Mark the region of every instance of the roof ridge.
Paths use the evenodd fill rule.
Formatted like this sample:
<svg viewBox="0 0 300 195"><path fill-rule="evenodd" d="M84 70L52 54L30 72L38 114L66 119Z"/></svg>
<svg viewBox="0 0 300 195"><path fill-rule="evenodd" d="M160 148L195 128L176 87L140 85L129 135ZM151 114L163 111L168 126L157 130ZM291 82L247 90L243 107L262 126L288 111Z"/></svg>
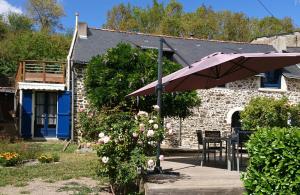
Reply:
<svg viewBox="0 0 300 195"><path fill-rule="evenodd" d="M136 32L125 31L117 30L102 28L92 27L88 27L89 29L98 30L106 31L111 32L125 33L127 34L138 35L153 36L157 37L172 38L176 39L191 40L206 41L211 42L228 43L244 44L259 45L267 45L269 44L257 43L246 42L232 41L228 41L220 40L210 39L212 40L207 39L195 38L182 37L166 35L158 34L152 34L148 33Z"/></svg>

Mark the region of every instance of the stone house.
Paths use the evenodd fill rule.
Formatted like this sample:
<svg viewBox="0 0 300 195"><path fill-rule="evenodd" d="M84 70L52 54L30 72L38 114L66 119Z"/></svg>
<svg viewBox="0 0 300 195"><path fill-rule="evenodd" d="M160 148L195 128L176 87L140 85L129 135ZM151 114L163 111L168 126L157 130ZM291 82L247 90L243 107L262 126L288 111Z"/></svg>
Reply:
<svg viewBox="0 0 300 195"><path fill-rule="evenodd" d="M289 67L237 81L216 88L205 90L198 90L198 93L201 98L202 102L201 106L194 108L194 114L185 120L175 119L166 119L172 121L177 138L177 146L190 148L191 147L197 147L196 130L219 130L223 133L230 132L232 127L240 125L239 120L239 113L252 97L259 96L266 96L279 98L285 96L293 103L300 102L300 71L299 66L295 65ZM162 35L153 35L131 32L123 32L105 29L91 28L86 23L76 22L76 26L73 39L68 58L67 79L68 88L72 93L72 138L76 137L78 132L76 115L80 109L88 107L88 101L86 97L83 82L84 76L84 72L86 65L92 57L104 53L110 48L115 47L118 43L123 42L129 43L142 49L157 49L159 45L159 39ZM215 52L232 53L245 53L249 52L258 53L262 53L278 51L292 52L298 49L294 44L292 49L286 45L284 49L277 49L281 47L273 47L272 43L267 42L260 43L259 41L251 43L233 42L210 40L205 40L193 38L184 38L167 36L163 36L168 43L189 63L193 63L206 56ZM164 53L168 58L186 66L186 64L169 48L164 48Z"/></svg>

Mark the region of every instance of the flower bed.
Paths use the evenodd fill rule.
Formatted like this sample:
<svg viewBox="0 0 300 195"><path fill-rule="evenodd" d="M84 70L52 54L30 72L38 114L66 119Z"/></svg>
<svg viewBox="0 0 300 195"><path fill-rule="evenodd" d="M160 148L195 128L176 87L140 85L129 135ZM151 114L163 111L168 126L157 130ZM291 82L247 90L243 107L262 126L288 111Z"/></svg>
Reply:
<svg viewBox="0 0 300 195"><path fill-rule="evenodd" d="M38 161L42 163L46 163L57 162L59 161L59 156L56 154L42 154L42 155L38 157Z"/></svg>
<svg viewBox="0 0 300 195"><path fill-rule="evenodd" d="M8 166L14 166L18 164L19 162L20 164L20 155L18 153L14 152L3 152L5 153L0 153L0 165L7 167Z"/></svg>

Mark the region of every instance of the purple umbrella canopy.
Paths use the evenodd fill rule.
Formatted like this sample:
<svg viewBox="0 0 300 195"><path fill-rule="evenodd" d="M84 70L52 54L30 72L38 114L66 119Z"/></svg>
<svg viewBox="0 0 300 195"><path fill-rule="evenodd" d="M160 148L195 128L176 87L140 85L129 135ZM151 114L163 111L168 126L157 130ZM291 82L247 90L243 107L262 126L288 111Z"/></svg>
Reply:
<svg viewBox="0 0 300 195"><path fill-rule="evenodd" d="M232 54L214 53L203 58L199 61L166 76L162 78L163 90L165 92L185 91L199 89L207 89L226 84L226 83L247 78L258 74L278 69L295 64L300 63L300 53L248 53ZM140 96L149 95L154 93L157 85L157 80L147 85L128 95L129 96Z"/></svg>

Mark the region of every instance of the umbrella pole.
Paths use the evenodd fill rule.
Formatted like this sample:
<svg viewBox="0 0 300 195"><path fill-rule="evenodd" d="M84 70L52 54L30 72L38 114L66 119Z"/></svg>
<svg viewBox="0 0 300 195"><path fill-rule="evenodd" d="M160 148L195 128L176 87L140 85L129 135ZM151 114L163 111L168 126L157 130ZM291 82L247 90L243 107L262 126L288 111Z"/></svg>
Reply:
<svg viewBox="0 0 300 195"><path fill-rule="evenodd" d="M158 61L158 83L156 87L157 97L157 105L158 105L160 109L158 114L159 124L161 128L163 126L162 121L162 93L163 89L162 82L162 66L163 48L163 42L164 42L163 38L160 38L159 50ZM160 173L162 172L162 169L160 165L160 160L159 158L161 151L160 145L162 140L158 140L157 144L156 161L155 172Z"/></svg>

